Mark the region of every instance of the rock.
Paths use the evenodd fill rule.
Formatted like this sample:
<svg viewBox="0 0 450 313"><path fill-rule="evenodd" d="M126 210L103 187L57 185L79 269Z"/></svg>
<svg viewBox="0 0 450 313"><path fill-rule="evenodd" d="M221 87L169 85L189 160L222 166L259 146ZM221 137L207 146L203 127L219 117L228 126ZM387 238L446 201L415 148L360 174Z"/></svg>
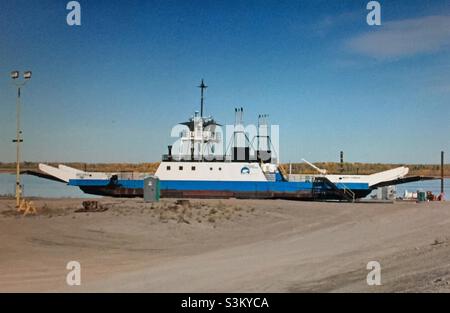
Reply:
<svg viewBox="0 0 450 313"><path fill-rule="evenodd" d="M177 205L186 206L190 206L190 201L185 199L180 199L176 201L175 204Z"/></svg>
<svg viewBox="0 0 450 313"><path fill-rule="evenodd" d="M97 202L99 201L88 200L90 201L84 201L82 202L83 208L81 209L75 210L76 213L85 212L103 212L109 209L107 207L103 207L102 205Z"/></svg>

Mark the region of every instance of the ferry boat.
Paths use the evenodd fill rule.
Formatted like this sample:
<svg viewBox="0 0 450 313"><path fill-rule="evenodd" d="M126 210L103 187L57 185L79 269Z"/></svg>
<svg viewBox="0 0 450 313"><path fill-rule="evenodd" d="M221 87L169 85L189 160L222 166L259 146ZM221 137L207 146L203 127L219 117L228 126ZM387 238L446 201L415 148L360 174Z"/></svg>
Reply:
<svg viewBox="0 0 450 313"><path fill-rule="evenodd" d="M159 179L160 197L185 198L240 198L316 200L354 200L365 197L379 187L420 180L420 177L407 177L408 167L401 167L369 175L349 175L331 174L304 160L317 171L317 174L292 175L285 172L280 163L272 144L266 115L260 115L256 135L250 140L242 122L243 108L235 108L235 121L229 149L224 154L214 153L216 147L224 144L220 125L210 116L206 117L203 113L204 101L204 91L207 87L202 80L200 87L201 91L200 112L196 112L187 122L179 123L185 128L180 135L176 152L173 146L168 146L168 153L163 156L155 175ZM144 178L150 173L122 173L88 172L62 165L55 167L44 164L39 164L40 173L30 173L78 187L84 192L90 194L117 197L143 197Z"/></svg>

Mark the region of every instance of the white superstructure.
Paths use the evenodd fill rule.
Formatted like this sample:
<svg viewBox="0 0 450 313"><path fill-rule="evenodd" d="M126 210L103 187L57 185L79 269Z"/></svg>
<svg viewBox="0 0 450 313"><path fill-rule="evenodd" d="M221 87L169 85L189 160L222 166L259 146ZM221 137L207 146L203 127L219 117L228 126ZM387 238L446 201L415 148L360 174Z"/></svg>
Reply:
<svg viewBox="0 0 450 313"><path fill-rule="evenodd" d="M160 180L175 180L218 181L262 181L260 182L267 181L266 177L259 164L258 163L238 162L163 162L159 166L155 174Z"/></svg>

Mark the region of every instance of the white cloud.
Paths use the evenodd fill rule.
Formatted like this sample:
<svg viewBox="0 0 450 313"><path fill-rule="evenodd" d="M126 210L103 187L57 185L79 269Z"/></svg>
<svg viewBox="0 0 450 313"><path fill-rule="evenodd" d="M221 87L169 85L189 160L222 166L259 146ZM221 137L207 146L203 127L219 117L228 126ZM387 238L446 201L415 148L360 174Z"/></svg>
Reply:
<svg viewBox="0 0 450 313"><path fill-rule="evenodd" d="M345 42L345 46L353 52L379 59L392 59L426 53L433 53L450 47L450 16L444 16L432 16L388 22L384 23L380 26L367 26L371 30L352 38Z"/></svg>

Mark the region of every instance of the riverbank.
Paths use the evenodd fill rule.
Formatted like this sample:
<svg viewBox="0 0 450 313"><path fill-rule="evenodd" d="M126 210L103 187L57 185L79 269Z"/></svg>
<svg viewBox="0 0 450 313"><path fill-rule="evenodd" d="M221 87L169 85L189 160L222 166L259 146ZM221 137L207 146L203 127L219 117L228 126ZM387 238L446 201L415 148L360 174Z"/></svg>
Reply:
<svg viewBox="0 0 450 313"><path fill-rule="evenodd" d="M428 203L400 202L389 204L301 202L278 200L195 200L177 204L175 200L164 199L157 204L146 204L140 199L119 199L103 198L98 201L107 211L92 213L76 213L81 207L82 199L34 199L41 212L38 216L20 217L14 212L14 200L0 199L0 239L2 243L2 255L0 259L0 291L141 291L156 292L173 291L200 292L204 291L245 292L296 292L300 291L349 292L427 291L450 292L450 267L448 260L450 249L450 202L432 202ZM65 284L66 263L73 260L81 263L82 286L70 287ZM368 272L366 266L369 261L378 261L381 265L381 286L367 286L366 279Z"/></svg>
<svg viewBox="0 0 450 313"><path fill-rule="evenodd" d="M440 177L441 173L439 164L393 164L371 163L344 163L341 171L341 164L336 162L316 162L315 165L326 170L330 173L355 174L366 175L387 170L401 166L407 166L410 170L408 175L413 176L425 176ZM102 172L142 172L154 174L159 166L159 162L147 163L89 163L74 162L62 164L85 171ZM301 173L308 174L313 174L317 173L311 167L304 163L294 163L290 164L281 164L287 172L291 166L292 174L297 174ZM0 173L16 173L16 168L15 163L0 163ZM24 162L21 166L22 171L30 170L37 171L39 162ZM444 164L444 177L450 178L450 164ZM57 167L59 163L45 163Z"/></svg>

